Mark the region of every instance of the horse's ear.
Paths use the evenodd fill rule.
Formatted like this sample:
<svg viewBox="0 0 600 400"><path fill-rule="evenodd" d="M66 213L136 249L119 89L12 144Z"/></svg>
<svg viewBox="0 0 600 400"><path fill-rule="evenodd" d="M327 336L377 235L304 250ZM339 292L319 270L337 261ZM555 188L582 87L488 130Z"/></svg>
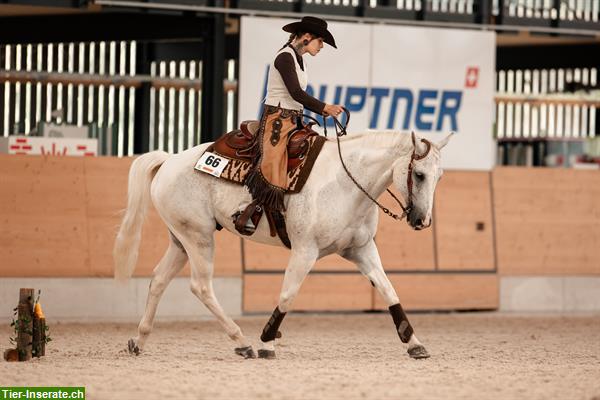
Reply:
<svg viewBox="0 0 600 400"><path fill-rule="evenodd" d="M453 136L454 132L452 132L442 140L435 145L441 150L443 147L447 146L446 145L449 141L452 136Z"/></svg>

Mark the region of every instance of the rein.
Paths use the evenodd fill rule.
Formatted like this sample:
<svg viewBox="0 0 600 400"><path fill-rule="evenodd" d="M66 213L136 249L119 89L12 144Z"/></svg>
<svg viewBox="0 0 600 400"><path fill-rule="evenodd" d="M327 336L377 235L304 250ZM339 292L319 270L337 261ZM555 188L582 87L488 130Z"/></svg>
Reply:
<svg viewBox="0 0 600 400"><path fill-rule="evenodd" d="M424 153L420 155L416 153L417 149L415 136L414 132L411 133L413 145L413 150L408 167L407 185L408 193L408 201L405 207L392 191L386 189L389 194L393 197L402 210L402 214L400 216L394 213L380 203L367 192L357 181L350 172L344 162L341 152L341 146L339 137L347 134L346 129L350 120L350 112L344 107L344 111L347 117L346 123L344 126L336 117L332 116L334 122L339 158L346 173L353 183L374 203L387 215L396 220L401 220L408 216L413 207L412 196L413 198L413 183L412 174L414 161L420 161L428 155L431 148L431 143L425 139L420 140L426 145L426 149ZM324 121L323 127L325 136L327 136L327 123Z"/></svg>

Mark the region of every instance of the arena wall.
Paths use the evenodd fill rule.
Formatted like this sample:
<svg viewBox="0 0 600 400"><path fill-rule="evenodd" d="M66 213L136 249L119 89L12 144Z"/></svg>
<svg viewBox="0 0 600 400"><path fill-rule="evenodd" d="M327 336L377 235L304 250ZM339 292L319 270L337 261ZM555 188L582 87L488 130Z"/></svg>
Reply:
<svg viewBox="0 0 600 400"><path fill-rule="evenodd" d="M543 310L547 311L600 310L600 258L597 250L600 246L600 176L599 172L556 169L503 168L488 172L446 171L436 192L433 228L417 232L382 215L376 239L383 263L404 307L410 310L456 310L497 309L515 311ZM0 303L11 304L17 299L18 288L28 286L42 289L49 313L61 319L137 320L143 311L149 278L167 246L167 231L155 211L151 210L144 228L139 262L132 280L124 286L112 281L112 246L126 199L127 174L132 159L104 157L88 158L66 157L0 156L0 255ZM229 314L268 312L275 307L289 251L241 240L228 231L216 233L215 291ZM350 263L337 256L330 256L319 261L305 283L295 304L297 310L323 311L342 310L385 310L385 306L372 286ZM210 314L189 291L189 269L187 265L165 293L158 315L163 319L203 317ZM0 317L8 317L9 307L2 307ZM392 207L385 195L382 200Z"/></svg>

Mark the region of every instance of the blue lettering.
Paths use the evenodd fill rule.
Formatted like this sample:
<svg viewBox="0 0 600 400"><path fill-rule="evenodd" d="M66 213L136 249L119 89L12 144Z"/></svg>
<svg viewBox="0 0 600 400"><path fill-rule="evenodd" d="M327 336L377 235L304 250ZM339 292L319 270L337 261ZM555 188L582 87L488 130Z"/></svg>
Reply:
<svg viewBox="0 0 600 400"><path fill-rule="evenodd" d="M410 90L406 89L395 89L393 93L392 101L390 109L390 115L388 121L387 129L393 129L396 117L396 111L398 104L398 99L406 99L406 111L404 117L404 121L402 127L403 130L409 129L410 118L412 111L413 100L413 96Z"/></svg>
<svg viewBox="0 0 600 400"><path fill-rule="evenodd" d="M355 87L351 86L347 88L344 106L347 108L350 113L359 111L364 108L366 102L367 92L367 87ZM342 123L345 124L346 115L342 113Z"/></svg>
<svg viewBox="0 0 600 400"><path fill-rule="evenodd" d="M327 84L318 86L318 96L314 96L317 91L315 87L307 85L306 91L308 95L318 98L322 102L333 104L341 104L342 95L345 94L343 105L352 113L362 112L367 105L368 95L373 98L373 104L369 121L369 129L378 129L383 100L391 96L389 115L387 121L387 129L397 129L408 130L413 128L420 131L440 131L449 124L452 131L458 131L458 115L462 102L463 91L426 89L416 90L405 88L393 88L377 87L373 88L356 86L335 86L332 101L326 101L329 88ZM260 103L259 118L262 112L262 105L266 96L269 67L267 65L263 87L263 99ZM306 109L305 114L312 116L323 126L323 117ZM334 127L333 118L327 118L327 128ZM398 110L401 100L405 100L404 112ZM344 114L340 120L344 125L347 121ZM413 115L413 106L416 98L416 108Z"/></svg>
<svg viewBox="0 0 600 400"><path fill-rule="evenodd" d="M369 129L374 129L377 127L381 103L381 99L388 96L390 90L386 88L371 88L370 94L374 97L374 101L373 110L369 125Z"/></svg>
<svg viewBox="0 0 600 400"><path fill-rule="evenodd" d="M458 131L457 114L460 108L462 97L462 92L458 91L444 91L441 98L440 105L440 109L438 118L436 126L436 131L441 131L444 120L444 116L450 118L451 131Z"/></svg>
<svg viewBox="0 0 600 400"><path fill-rule="evenodd" d="M435 106L426 106L425 101L429 99L436 99L438 91L436 90L421 90L419 94L416 113L415 118L415 125L418 130L424 131L428 131L432 129L432 122L424 121L422 117L429 115L433 115L435 112Z"/></svg>

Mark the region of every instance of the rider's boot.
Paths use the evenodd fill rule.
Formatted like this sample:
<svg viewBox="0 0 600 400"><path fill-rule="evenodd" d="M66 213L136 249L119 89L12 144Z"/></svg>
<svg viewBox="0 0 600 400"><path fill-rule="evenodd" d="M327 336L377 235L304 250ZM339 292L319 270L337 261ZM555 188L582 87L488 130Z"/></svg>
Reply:
<svg viewBox="0 0 600 400"><path fill-rule="evenodd" d="M246 206L240 206L240 208L235 214L231 215L234 220L235 228L240 234L249 236L254 233L262 216L263 212L263 207L255 200Z"/></svg>

